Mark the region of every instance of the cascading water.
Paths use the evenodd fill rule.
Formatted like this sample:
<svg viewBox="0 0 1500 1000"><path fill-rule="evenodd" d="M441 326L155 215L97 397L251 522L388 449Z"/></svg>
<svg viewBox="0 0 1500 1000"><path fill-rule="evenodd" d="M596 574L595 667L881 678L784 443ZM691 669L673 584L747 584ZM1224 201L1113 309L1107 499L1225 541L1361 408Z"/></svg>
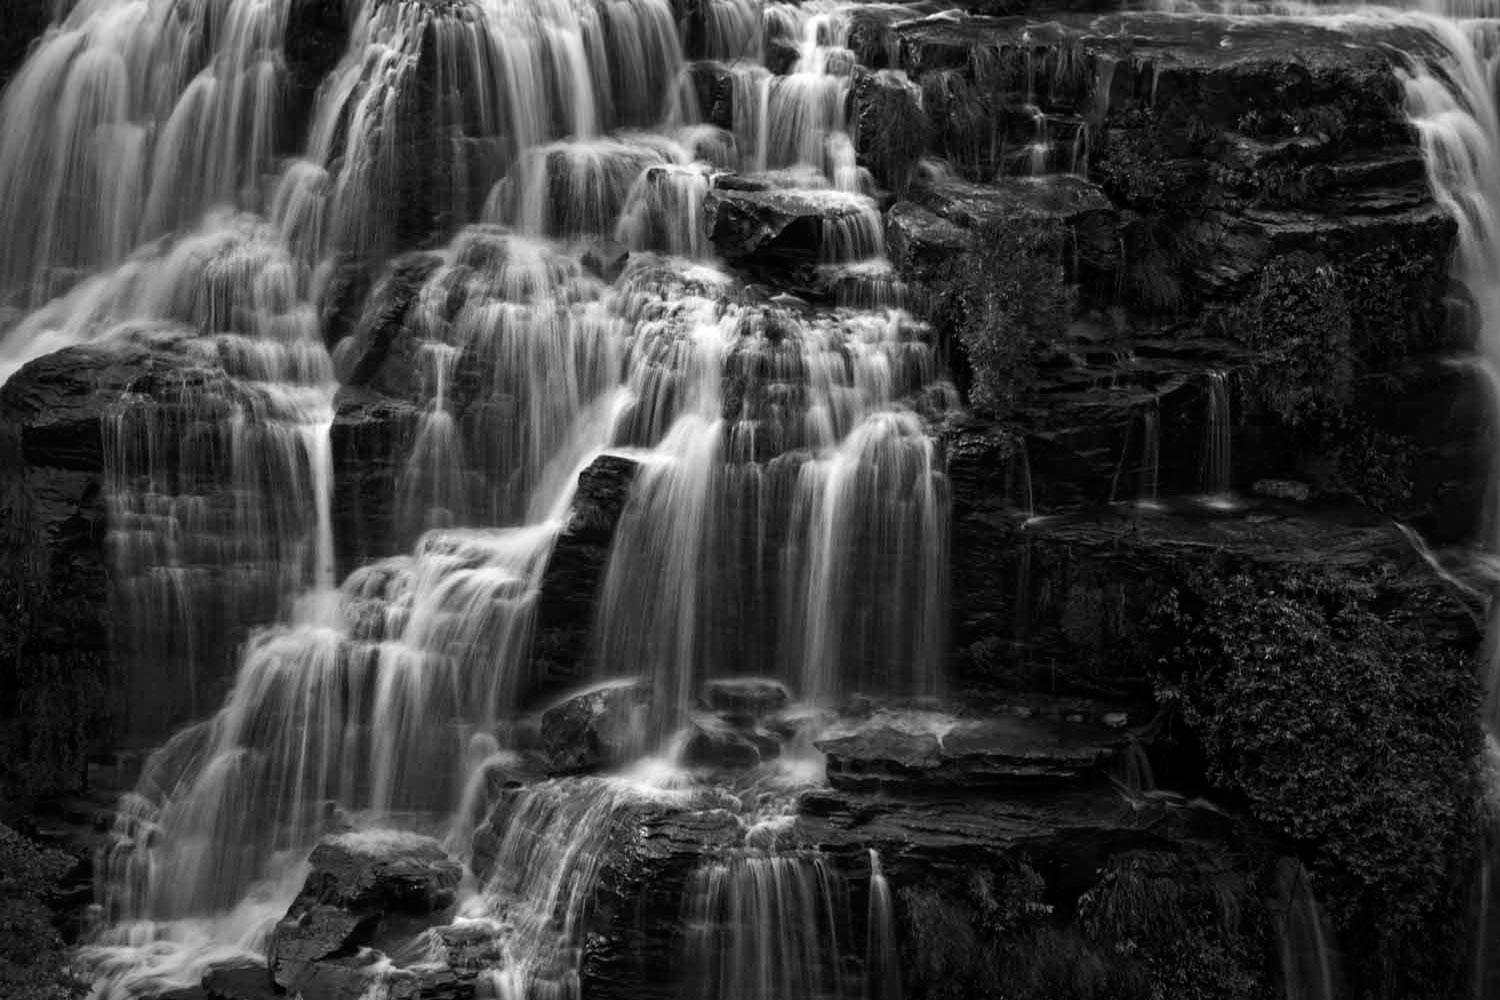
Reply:
<svg viewBox="0 0 1500 1000"><path fill-rule="evenodd" d="M1203 438L1200 463L1202 488L1205 494L1219 500L1226 499L1230 491L1232 470L1231 461L1232 434L1228 377L1226 372L1214 371L1207 373L1205 387L1205 412Z"/></svg>
<svg viewBox="0 0 1500 1000"><path fill-rule="evenodd" d="M1477 335L1473 367L1488 401L1492 430L1500 430L1500 246L1500 108L1496 94L1497 71L1500 67L1500 27L1492 21L1463 21L1440 16L1415 16L1435 42L1442 57L1433 63L1412 59L1405 82L1408 111L1422 141L1431 188L1458 223L1458 241L1451 274L1464 285L1473 303ZM1500 838L1500 605L1492 597L1486 634L1484 696L1481 717L1487 745L1490 818L1485 859L1479 871L1475 897L1473 990L1476 1000L1491 996L1500 980L1500 942L1492 912L1491 875ZM1500 552L1500 461L1491 461L1485 516L1478 542L1490 559ZM1493 13L1458 4L1453 18Z"/></svg>
<svg viewBox="0 0 1500 1000"><path fill-rule="evenodd" d="M869 176L857 166L845 116L851 84L847 7L706 4L695 45L735 66L736 123L726 131L700 121L674 14L666 0L611 2L364 0L346 5L344 49L302 115L286 113L306 84L283 51L299 8L289 0L81 0L39 45L0 103L0 222L38 240L0 267L2 303L31 311L0 338L0 377L59 348L144 352L163 373L121 395L108 424L110 537L122 651L181 697L134 711L143 734L199 718L157 750L119 812L116 841L102 864L104 930L83 955L104 999L187 985L223 957L260 953L303 879L308 849L330 830L442 832L461 854L526 676L539 587L583 467L608 450L638 465L603 581L591 655L599 674L642 674L652 683L652 748L668 748L707 672L777 674L802 695L826 702L857 691L931 692L945 641L946 490L940 454L923 421L955 400L922 327L897 308ZM507 812L492 876L470 890L454 919L496 939L499 996L577 996L582 920L607 835L631 803L681 801L680 776L564 781L529 787ZM409 553L365 564L335 585L332 430L340 384L368 379L366 353L395 323L413 410L394 500L397 527L417 539ZM821 208L816 266L834 277L839 309L761 301L713 263L701 217L718 168L766 171L767 185ZM836 888L814 855L748 848L704 896L707 920L806 918L814 950ZM329 355L320 318L332 290L363 270L373 288L363 313ZM820 995L818 976L844 977L834 949L762 976L783 995ZM869 948L890 950L891 898L877 865L871 883ZM607 239L631 253L618 279L603 280L582 261ZM773 44L797 49L791 73L774 76L759 61ZM380 266L417 235L433 249ZM231 689L217 668L243 639Z"/></svg>

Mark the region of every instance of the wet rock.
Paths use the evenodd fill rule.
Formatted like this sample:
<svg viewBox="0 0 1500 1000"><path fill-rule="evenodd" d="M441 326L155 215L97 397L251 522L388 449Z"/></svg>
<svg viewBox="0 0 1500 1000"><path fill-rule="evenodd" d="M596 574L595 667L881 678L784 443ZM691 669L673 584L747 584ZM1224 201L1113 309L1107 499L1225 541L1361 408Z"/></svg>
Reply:
<svg viewBox="0 0 1500 1000"><path fill-rule="evenodd" d="M972 250L974 236L963 227L918 204L904 201L896 204L886 215L886 239L888 253L894 265L905 274L924 274Z"/></svg>
<svg viewBox="0 0 1500 1000"><path fill-rule="evenodd" d="M615 530L626 503L639 466L633 459L604 454L582 472L567 523L558 538L542 578L537 605L529 701L553 695L581 683L591 672L589 645L596 603L614 540Z"/></svg>
<svg viewBox="0 0 1500 1000"><path fill-rule="evenodd" d="M703 704L711 711L722 713L736 720L757 720L784 709L790 702L790 693L784 684L771 678L731 677L712 679L705 683L702 695Z"/></svg>
<svg viewBox="0 0 1500 1000"><path fill-rule="evenodd" d="M618 824L601 867L591 922L590 946L583 959L583 994L603 1000L672 1000L680 995L680 944L684 901L689 897L692 878L706 860L739 847L744 841L745 829L738 814L699 803L684 808L658 804L640 807L629 821Z"/></svg>
<svg viewBox="0 0 1500 1000"><path fill-rule="evenodd" d="M355 910L373 908L416 914L431 913L451 905L462 869L435 840L414 835L393 833L355 833L330 838L317 845L308 860L312 868L301 895L319 903Z"/></svg>
<svg viewBox="0 0 1500 1000"><path fill-rule="evenodd" d="M710 237L716 249L730 262L751 262L782 267L813 264L822 260L858 259L842 255L831 233L841 227L857 232L864 221L872 218L870 201L855 195L829 190L772 189L759 191L732 189L720 182L705 198L705 214Z"/></svg>
<svg viewBox="0 0 1500 1000"><path fill-rule="evenodd" d="M275 982L284 989L300 993L309 1000L360 995L368 984L372 961L365 949L377 949L406 941L434 922L452 905L463 869L431 838L395 832L350 833L324 839L308 858L311 869L300 895L272 933L268 962Z"/></svg>
<svg viewBox="0 0 1500 1000"><path fill-rule="evenodd" d="M733 76L731 70L721 63L709 61L693 63L689 68L690 77L703 121L726 130L733 130Z"/></svg>
<svg viewBox="0 0 1500 1000"><path fill-rule="evenodd" d="M375 286L353 335L340 345L334 356L335 366L343 382L348 386L369 387L398 398L415 399L418 392L419 367L415 359L415 344L404 335L410 311L426 281L443 262L437 254L413 253L396 260Z"/></svg>
<svg viewBox="0 0 1500 1000"><path fill-rule="evenodd" d="M645 714L648 708L651 688L648 681L634 679L610 682L569 697L546 711L542 717L542 739L551 768L556 773L573 773L597 769L621 762L642 748L645 732Z"/></svg>
<svg viewBox="0 0 1500 1000"><path fill-rule="evenodd" d="M887 790L902 787L926 790L1056 786L1088 781L1113 754L1115 740L1095 727L1060 725L1045 720L1000 717L976 723L958 723L938 733L910 731L879 725L815 744L826 756L829 783L837 789L855 791Z"/></svg>
<svg viewBox="0 0 1500 1000"><path fill-rule="evenodd" d="M1016 218L1052 219L1074 230L1099 225L1112 226L1117 209L1099 186L1073 175L1041 178L1007 178L992 184L977 184L954 179L927 185L914 192L914 199L939 217L965 229L982 229L988 225Z"/></svg>
<svg viewBox="0 0 1500 1000"><path fill-rule="evenodd" d="M341 389L335 400L335 416L330 435L334 466L334 493L332 505L336 551L341 575L364 563L406 551L409 539L404 536L397 509L398 488L410 442L421 416L417 406L409 401L354 387Z"/></svg>
<svg viewBox="0 0 1500 1000"><path fill-rule="evenodd" d="M714 718L700 718L693 724L691 734L684 745L683 761L690 766L727 770L741 770L755 767L764 761L779 756L781 748L780 738L768 730L754 725L738 726Z"/></svg>
<svg viewBox="0 0 1500 1000"><path fill-rule="evenodd" d="M613 282L623 273L630 255L629 249L618 241L602 238L591 243L580 260L583 266L598 277L607 282Z"/></svg>
<svg viewBox="0 0 1500 1000"><path fill-rule="evenodd" d="M958 671L975 684L1011 690L1050 690L1061 694L1148 701L1159 655L1152 614L1162 599L1200 573L1222 574L1283 566L1292 571L1336 573L1370 588L1365 600L1418 617L1436 641L1469 648L1475 624L1390 521L1364 508L1323 505L1317 508L1243 496L1229 508L1191 499L1164 501L1151 507L1097 508L1027 520L1023 515L989 514L988 561L969 565L969 556L957 555L958 567L985 603L971 606L969 593L959 600Z"/></svg>
<svg viewBox="0 0 1500 1000"><path fill-rule="evenodd" d="M263 962L247 958L215 966L204 975L201 986L210 1000L273 1000L280 995L267 965Z"/></svg>

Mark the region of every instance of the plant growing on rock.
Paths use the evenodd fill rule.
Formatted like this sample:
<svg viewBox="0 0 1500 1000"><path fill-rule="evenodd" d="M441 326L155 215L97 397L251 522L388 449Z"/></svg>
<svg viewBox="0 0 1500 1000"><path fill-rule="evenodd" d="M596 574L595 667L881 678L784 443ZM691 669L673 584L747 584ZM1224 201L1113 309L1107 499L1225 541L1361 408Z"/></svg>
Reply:
<svg viewBox="0 0 1500 1000"><path fill-rule="evenodd" d="M952 335L962 349L969 373L968 398L972 408L983 415L1002 417L1014 411L1033 387L1039 356L1064 333L1071 315L1073 292L1067 282L1063 265L1064 234L1060 225L1052 220L1023 217L992 222L977 231L975 253L949 261L929 282L935 293L936 326Z"/></svg>
<svg viewBox="0 0 1500 1000"><path fill-rule="evenodd" d="M1300 251L1271 261L1263 270L1256 288L1236 310L1230 321L1232 331L1255 355L1251 392L1263 406L1286 424L1295 426L1343 409L1351 399L1354 375L1350 311L1334 267L1323 259Z"/></svg>
<svg viewBox="0 0 1500 1000"><path fill-rule="evenodd" d="M54 927L47 902L58 882L74 866L74 859L60 852L44 849L0 823L0 995L10 1000L74 1000L85 991L67 970L63 943Z"/></svg>
<svg viewBox="0 0 1500 1000"><path fill-rule="evenodd" d="M921 92L914 86L885 74L871 74L861 79L855 90L857 141L863 159L876 178L900 195L906 194L915 175L918 163L929 145L932 133L932 126L923 107Z"/></svg>
<svg viewBox="0 0 1500 1000"><path fill-rule="evenodd" d="M1252 815L1296 844L1314 873L1315 885L1350 945L1384 961L1364 970L1369 990L1377 996L1444 995L1456 973L1439 938L1457 900L1453 882L1473 847L1478 796L1477 681L1466 655L1396 609L1378 610L1369 584L1326 572L1280 568L1273 572L1224 577L1201 571L1163 601L1157 615L1165 642L1162 696L1177 706L1203 743L1211 782L1242 796Z"/></svg>

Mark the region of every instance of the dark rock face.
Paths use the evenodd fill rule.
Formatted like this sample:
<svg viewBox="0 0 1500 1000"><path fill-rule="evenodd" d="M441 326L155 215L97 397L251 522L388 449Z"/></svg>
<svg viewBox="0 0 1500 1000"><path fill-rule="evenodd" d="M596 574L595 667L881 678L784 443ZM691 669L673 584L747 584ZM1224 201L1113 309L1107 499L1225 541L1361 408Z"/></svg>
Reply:
<svg viewBox="0 0 1500 1000"><path fill-rule="evenodd" d="M614 282L624 271L630 255L628 248L615 240L601 239L592 243L585 252L581 260L584 267L601 279L608 282Z"/></svg>
<svg viewBox="0 0 1500 1000"><path fill-rule="evenodd" d="M330 432L335 465L332 515L339 568L343 574L362 564L403 551L407 526L402 524L396 498L405 458L420 415L413 403L351 386L340 391L335 401L335 420Z"/></svg>
<svg viewBox="0 0 1500 1000"><path fill-rule="evenodd" d="M204 975L201 986L210 1000L271 1000L280 995L266 965L261 962L244 960L215 967Z"/></svg>
<svg viewBox="0 0 1500 1000"><path fill-rule="evenodd" d="M926 792L945 790L981 795L993 789L1062 786L1084 782L1114 755L1114 745L1120 742L1117 735L1033 719L998 717L979 723L960 723L939 733L905 731L882 725L816 744L827 757L828 780L836 791L876 791L906 786Z"/></svg>
<svg viewBox="0 0 1500 1000"><path fill-rule="evenodd" d="M273 933L268 962L276 985L310 999L358 997L377 976L374 959L357 955L361 949L378 948L406 940L433 923L442 923L441 914L452 905L462 874L462 865L450 858L436 841L407 834L347 834L321 842L309 859L312 869L301 893ZM454 988L445 995L464 996L451 971L421 973L435 982L451 983ZM412 973L403 977L412 996L428 996Z"/></svg>
<svg viewBox="0 0 1500 1000"><path fill-rule="evenodd" d="M728 677L708 680L704 685L701 699L705 707L712 711L722 713L736 721L758 720L786 708L790 701L790 693L784 683L770 678Z"/></svg>
<svg viewBox="0 0 1500 1000"><path fill-rule="evenodd" d="M603 581L616 530L637 471L636 461L619 456L603 455L582 472L567 525L557 539L541 583L537 607L532 671L533 687L531 698L552 694L583 682L590 674L591 652L588 648L598 591Z"/></svg>
<svg viewBox="0 0 1500 1000"><path fill-rule="evenodd" d="M8 82L23 61L30 47L44 32L52 16L54 5L50 0L17 0L16 4L7 10L8 15L4 27L0 32L0 87Z"/></svg>
<svg viewBox="0 0 1500 1000"><path fill-rule="evenodd" d="M553 771L557 773L571 773L596 769L623 761L644 747L646 716L650 700L650 685L647 681L631 680L607 683L570 697L543 713L541 727L543 744Z"/></svg>
<svg viewBox="0 0 1500 1000"><path fill-rule="evenodd" d="M705 202L705 210L710 237L717 251L732 262L759 262L785 266L792 263L808 264L832 258L834 248L825 234L825 227L857 219L863 210L856 200L833 192L805 191L770 188L759 190L723 187L722 183L710 192Z"/></svg>

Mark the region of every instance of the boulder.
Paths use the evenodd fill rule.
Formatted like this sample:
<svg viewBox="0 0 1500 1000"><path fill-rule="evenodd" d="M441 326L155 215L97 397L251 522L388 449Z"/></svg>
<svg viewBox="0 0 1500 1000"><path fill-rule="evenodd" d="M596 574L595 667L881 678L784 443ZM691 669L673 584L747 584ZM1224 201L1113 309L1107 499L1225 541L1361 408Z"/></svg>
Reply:
<svg viewBox="0 0 1500 1000"><path fill-rule="evenodd" d="M311 870L298 897L273 932L269 954L270 969L276 985L312 1000L361 995L375 971L370 950L402 944L435 922L451 907L464 869L433 839L390 830L337 835L320 842L309 858Z"/></svg>
<svg viewBox="0 0 1500 1000"><path fill-rule="evenodd" d="M727 677L707 680L704 684L701 701L709 711L721 713L736 721L758 720L786 708L791 699L786 684L771 678L743 677Z"/></svg>
<svg viewBox="0 0 1500 1000"><path fill-rule="evenodd" d="M639 678L607 682L567 698L542 713L542 740L553 773L566 774L599 769L623 762L644 747L646 720L651 690L650 682Z"/></svg>
<svg viewBox="0 0 1500 1000"><path fill-rule="evenodd" d="M769 731L756 726L740 727L709 717L696 720L683 747L683 761L690 766L711 768L719 770L739 770L752 768L780 754L781 746L779 738Z"/></svg>
<svg viewBox="0 0 1500 1000"><path fill-rule="evenodd" d="M728 187L720 179L704 200L709 236L716 250L731 263L747 263L773 269L804 267L823 262L860 259L873 255L879 236L879 217L870 198L829 189L790 189L746 190Z"/></svg>
<svg viewBox="0 0 1500 1000"><path fill-rule="evenodd" d="M887 250L893 264L902 272L908 274L925 274L972 250L974 236L963 227L914 202L902 201L892 207L885 218Z"/></svg>
<svg viewBox="0 0 1500 1000"><path fill-rule="evenodd" d="M585 251L581 259L582 266L605 282L613 282L623 273L630 256L630 251L623 243L610 239L600 239L592 242Z"/></svg>
<svg viewBox="0 0 1500 1000"><path fill-rule="evenodd" d="M203 977L201 985L210 1000L274 1000L280 995L266 962L245 958L214 966Z"/></svg>
<svg viewBox="0 0 1500 1000"><path fill-rule="evenodd" d="M721 63L712 61L699 61L688 66L688 73L703 121L726 130L733 130L733 97L734 85L732 69Z"/></svg>
<svg viewBox="0 0 1500 1000"><path fill-rule="evenodd" d="M337 561L341 577L359 566L409 550L409 525L402 525L397 506L398 486L410 444L421 417L416 403L357 387L342 387L335 400L335 418L330 434L334 466L334 492L332 510Z"/></svg>

